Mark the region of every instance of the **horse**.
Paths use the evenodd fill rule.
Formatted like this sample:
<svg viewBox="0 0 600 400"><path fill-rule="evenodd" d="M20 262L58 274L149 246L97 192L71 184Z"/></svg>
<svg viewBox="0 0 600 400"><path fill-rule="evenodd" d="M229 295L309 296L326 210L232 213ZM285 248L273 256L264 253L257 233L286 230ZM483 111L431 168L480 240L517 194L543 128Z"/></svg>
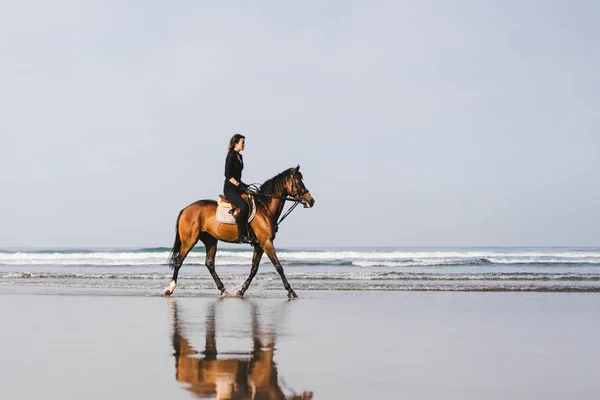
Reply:
<svg viewBox="0 0 600 400"><path fill-rule="evenodd" d="M253 244L254 250L250 274L242 286L237 292L237 296L243 296L257 272L261 258L265 252L279 274L290 298L297 298L296 294L287 280L273 244L279 224L278 220L283 210L286 200L291 200L298 204L303 204L304 208L312 208L316 202L303 182L303 177L298 167L287 169L263 183L256 193L252 194L257 200L255 204L257 208L255 218L251 221L250 226L256 238ZM173 270L172 282L164 290L165 297L173 294L177 284L178 273L187 255L200 239L203 243L206 250L205 264L222 296L228 295L215 269L215 258L218 240L229 243L236 243L238 238L237 225L218 222L216 218L217 202L213 200L198 200L180 211L176 224L176 235L174 244L169 257L169 265Z"/></svg>
<svg viewBox="0 0 600 400"><path fill-rule="evenodd" d="M252 323L252 349L245 354L218 351L217 342L216 308L220 299L209 304L206 317L204 351L198 351L192 345L185 328L189 326L178 311L178 306L175 299L170 298L173 324L172 339L176 369L175 374L176 380L184 384L186 389L198 398L257 399L296 400L308 400L313 398L313 391L305 391L300 394L284 395L283 380L278 374L277 365L274 361L276 334L274 329L261 329L258 305L250 302Z"/></svg>

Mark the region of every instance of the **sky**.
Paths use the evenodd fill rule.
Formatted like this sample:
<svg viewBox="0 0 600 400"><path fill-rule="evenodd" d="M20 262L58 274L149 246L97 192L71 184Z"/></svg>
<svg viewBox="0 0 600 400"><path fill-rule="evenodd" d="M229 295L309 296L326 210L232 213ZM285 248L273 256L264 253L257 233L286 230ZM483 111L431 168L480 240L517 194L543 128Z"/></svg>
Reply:
<svg viewBox="0 0 600 400"><path fill-rule="evenodd" d="M0 3L0 248L113 247L171 247L180 209L199 199L214 199L223 191L225 150L233 133L246 135L244 182L260 183L286 169L300 164L305 184L317 202L313 209L296 209L281 226L274 244L285 246L600 246L600 45L600 3L593 1L512 0L468 1L245 1L214 2L191 0L20 1L5 0Z"/></svg>

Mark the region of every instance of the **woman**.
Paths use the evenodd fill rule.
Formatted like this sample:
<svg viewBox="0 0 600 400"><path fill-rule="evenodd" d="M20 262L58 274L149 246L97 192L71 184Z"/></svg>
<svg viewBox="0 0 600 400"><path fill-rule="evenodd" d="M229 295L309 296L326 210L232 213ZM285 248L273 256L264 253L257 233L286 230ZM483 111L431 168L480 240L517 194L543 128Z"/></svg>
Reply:
<svg viewBox="0 0 600 400"><path fill-rule="evenodd" d="M224 196L233 204L240 209L237 221L238 231L238 243L252 243L249 233L248 224L248 217L249 209L248 205L244 199L240 195L248 191L248 186L241 181L241 176L244 165L242 156L240 152L244 150L245 146L245 136L236 133L230 140L225 166L225 171Z"/></svg>

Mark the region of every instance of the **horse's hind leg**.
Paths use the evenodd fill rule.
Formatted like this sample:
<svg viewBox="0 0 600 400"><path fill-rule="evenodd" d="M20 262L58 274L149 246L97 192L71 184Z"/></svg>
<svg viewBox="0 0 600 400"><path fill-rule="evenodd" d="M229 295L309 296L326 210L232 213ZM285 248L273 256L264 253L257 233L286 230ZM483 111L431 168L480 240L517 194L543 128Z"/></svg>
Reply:
<svg viewBox="0 0 600 400"><path fill-rule="evenodd" d="M206 250L206 259L205 264L222 295L226 295L227 293L224 286L217 273L215 267L215 262L214 264L217 249L217 245L218 241L213 237L207 234L203 234L201 239L205 246Z"/></svg>
<svg viewBox="0 0 600 400"><path fill-rule="evenodd" d="M264 250L269 258L273 264L276 270L279 274L282 280L284 287L288 292L288 298L294 298L298 297L292 289L285 276L283 268L280 263L274 249L272 241L268 241L263 247Z"/></svg>
<svg viewBox="0 0 600 400"><path fill-rule="evenodd" d="M181 267L183 262L188 254L198 241L199 234L197 226L194 226L189 229L185 230L188 232L180 232L180 239L181 241L179 251L176 262L173 268L174 271L171 283L165 288L164 295L169 296L173 293L177 285L178 272Z"/></svg>
<svg viewBox="0 0 600 400"><path fill-rule="evenodd" d="M178 257L177 262L173 269L174 269L172 280L169 286L165 290L164 294L169 297L174 291L177 285L178 272L182 264L189 252L193 248L197 241L197 240L191 244L183 242L180 253Z"/></svg>

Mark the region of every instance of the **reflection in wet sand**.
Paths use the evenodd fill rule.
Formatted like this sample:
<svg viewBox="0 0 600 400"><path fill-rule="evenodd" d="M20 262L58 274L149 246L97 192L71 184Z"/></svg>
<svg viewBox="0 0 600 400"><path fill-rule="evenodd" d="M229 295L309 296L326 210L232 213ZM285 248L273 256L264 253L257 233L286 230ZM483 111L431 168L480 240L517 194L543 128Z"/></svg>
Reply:
<svg viewBox="0 0 600 400"><path fill-rule="evenodd" d="M180 382L187 384L185 389L191 392L199 398L234 399L268 399L272 400L287 399L295 399L299 400L312 399L313 393L306 391L301 394L284 395L281 382L274 359L276 333L274 329L261 331L258 312L258 306L253 302L248 302L251 308L253 349L243 356L236 354L235 358L219 359L217 350L215 313L220 301L213 302L209 306L206 319L206 338L203 352L199 352L193 348L184 331L184 322L178 312L177 299L170 298L173 318L173 333L172 338L176 367L176 379ZM233 353L227 353L228 358Z"/></svg>

